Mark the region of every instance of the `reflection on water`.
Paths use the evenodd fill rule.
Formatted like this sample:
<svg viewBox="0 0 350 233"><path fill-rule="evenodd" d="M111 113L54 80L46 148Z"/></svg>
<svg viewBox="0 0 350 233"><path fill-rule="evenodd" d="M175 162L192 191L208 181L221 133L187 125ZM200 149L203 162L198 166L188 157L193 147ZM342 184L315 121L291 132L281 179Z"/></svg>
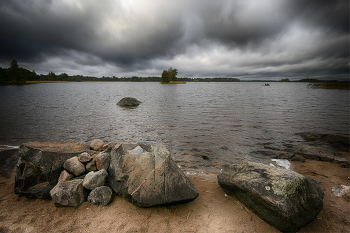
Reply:
<svg viewBox="0 0 350 233"><path fill-rule="evenodd" d="M166 144L175 159L181 166L196 168L218 168L223 164L239 159L259 160L264 158L253 157L248 153L262 147L267 143L279 144L296 142L302 140L293 133L309 131L320 133L349 133L349 91L340 90L308 89L306 83L275 83L265 86L261 83L188 83L184 85L162 85L158 83L63 83L45 84L0 87L0 144L15 145L29 141L77 141L88 145L95 138L99 138L106 142L111 141L131 141L153 143L159 140ZM120 99L127 96L134 97L143 102L136 108L123 108L115 105Z"/></svg>

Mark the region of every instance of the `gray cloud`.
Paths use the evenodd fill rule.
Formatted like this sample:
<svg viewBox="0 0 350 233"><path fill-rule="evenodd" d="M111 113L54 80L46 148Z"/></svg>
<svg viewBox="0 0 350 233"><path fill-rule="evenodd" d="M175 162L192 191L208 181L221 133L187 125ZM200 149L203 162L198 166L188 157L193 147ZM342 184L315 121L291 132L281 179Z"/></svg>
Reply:
<svg viewBox="0 0 350 233"><path fill-rule="evenodd" d="M231 1L227 0L211 1L132 1L134 2L108 0L104 1L42 0L14 1L0 0L0 21L5 35L0 37L0 65L5 68L13 58L30 69L45 73L49 71L100 76L160 75L163 70L171 66L178 68L180 76L196 77L236 76L242 79L260 77L275 78L284 77L297 78L304 77L306 72L312 77L335 78L345 77L349 72L349 1L329 1L310 0L306 1L269 0Z"/></svg>

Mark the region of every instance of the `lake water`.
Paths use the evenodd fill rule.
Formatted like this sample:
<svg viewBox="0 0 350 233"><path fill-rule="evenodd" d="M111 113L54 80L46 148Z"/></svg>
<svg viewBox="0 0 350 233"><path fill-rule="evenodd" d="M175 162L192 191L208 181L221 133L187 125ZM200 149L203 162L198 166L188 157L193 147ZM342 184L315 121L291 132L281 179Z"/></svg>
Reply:
<svg viewBox="0 0 350 233"><path fill-rule="evenodd" d="M188 83L184 85L164 85L157 83L102 82L80 83L48 83L19 86L0 86L0 145L16 146L28 141L75 141L89 145L93 139L98 138L106 142L113 141L122 141L152 143L160 140L169 148L173 157L182 167L212 170L217 170L223 164L242 159L264 160L251 153L269 143L280 144L302 141L295 133L304 132L329 133L350 133L350 102L350 91L344 90L312 89L307 87L307 83L271 83L269 87L261 83ZM135 109L121 108L116 104L122 97L135 97L143 103ZM203 155L209 158L203 160Z"/></svg>

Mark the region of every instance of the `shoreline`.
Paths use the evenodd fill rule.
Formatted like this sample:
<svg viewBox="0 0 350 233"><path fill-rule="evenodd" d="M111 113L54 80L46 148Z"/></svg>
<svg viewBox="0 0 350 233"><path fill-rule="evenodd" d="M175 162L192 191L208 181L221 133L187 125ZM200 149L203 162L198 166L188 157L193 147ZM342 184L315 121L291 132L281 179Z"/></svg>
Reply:
<svg viewBox="0 0 350 233"><path fill-rule="evenodd" d="M232 197L225 194L217 182L217 173L203 172L197 173L190 170L183 171L193 175L187 175L199 192L199 197L195 200L188 203L170 206L162 206L147 208L140 208L125 200L121 197L115 195L112 202L106 206L97 206L85 201L79 208L61 207L55 207L51 200L35 199L30 199L26 197L19 197L13 192L14 187L15 169L13 169L10 180L0 175L0 206L3 210L0 214L0 232L126 232L238 232L280 232L266 223ZM307 177L313 178L318 182L325 194L323 209L314 222L308 224L298 232L346 232L350 226L350 221L348 217L350 213L350 201L343 198L337 197L332 193L331 188L340 184L350 185L349 168L341 168L340 164L334 164L329 162L310 160L305 162L291 161L291 169Z"/></svg>

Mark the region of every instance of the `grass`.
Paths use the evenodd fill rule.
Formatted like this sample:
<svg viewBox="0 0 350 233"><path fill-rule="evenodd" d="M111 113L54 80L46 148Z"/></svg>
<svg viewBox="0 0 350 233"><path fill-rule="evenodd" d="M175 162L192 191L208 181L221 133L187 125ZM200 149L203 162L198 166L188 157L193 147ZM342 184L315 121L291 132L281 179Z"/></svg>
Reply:
<svg viewBox="0 0 350 233"><path fill-rule="evenodd" d="M350 90L350 82L322 82L320 83L312 83L308 84L308 87L315 88L333 89L339 89Z"/></svg>
<svg viewBox="0 0 350 233"><path fill-rule="evenodd" d="M171 81L167 83L161 82L163 84L186 84L186 81Z"/></svg>

